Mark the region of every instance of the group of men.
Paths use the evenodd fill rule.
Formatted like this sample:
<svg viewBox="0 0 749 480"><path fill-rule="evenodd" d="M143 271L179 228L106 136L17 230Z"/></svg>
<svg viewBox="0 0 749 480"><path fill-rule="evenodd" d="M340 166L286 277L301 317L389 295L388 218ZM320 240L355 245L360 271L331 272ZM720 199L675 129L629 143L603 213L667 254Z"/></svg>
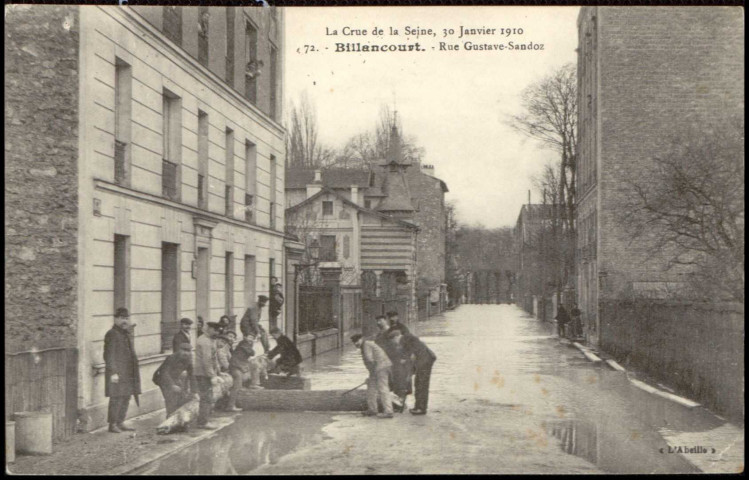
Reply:
<svg viewBox="0 0 749 480"><path fill-rule="evenodd" d="M261 389L260 376L267 371L300 375L299 365L302 361L301 354L291 340L287 338L275 324L283 303L281 284L273 282L269 311L271 322L270 333L276 341L276 347L271 350L267 334L260 323L262 311L270 299L261 294L257 301L246 310L239 325L243 338L237 343L237 333L231 329L232 318L225 315L217 322L205 322L197 316L197 337L193 356L192 319L186 318L180 319L180 329L172 339L173 352L155 372L152 379L159 387L164 398L167 417L190 399L199 399L197 428L214 429L207 421L217 399L213 398L213 385L223 382L221 373L232 376L232 387L225 410L238 411L236 400L243 385L249 381L249 389ZM132 326L127 308L117 308L114 325L107 333L104 340L105 380L105 394L109 399L108 420L110 433L135 430L124 424L131 395L138 403L138 396L141 392L139 366L134 347ZM264 349L263 354L257 355L253 347L256 340L260 341Z"/></svg>
<svg viewBox="0 0 749 480"><path fill-rule="evenodd" d="M414 392L415 405L409 412L415 415L427 414L429 387L431 371L437 356L418 337L410 333L409 329L401 323L397 312L389 312L386 317L382 315L376 317L378 332L373 338L365 338L358 333L350 338L357 348L361 349L363 361L369 372L367 382L367 410L361 413L365 416L377 416L381 418L392 418L395 410L402 413L405 409L407 396ZM378 414L379 403L382 407L382 413ZM411 385L415 383L415 392Z"/></svg>
<svg viewBox="0 0 749 480"><path fill-rule="evenodd" d="M563 304L559 306L556 317L558 328L558 333L560 337L565 337L573 339L582 336L581 312L576 303L575 303L569 314Z"/></svg>

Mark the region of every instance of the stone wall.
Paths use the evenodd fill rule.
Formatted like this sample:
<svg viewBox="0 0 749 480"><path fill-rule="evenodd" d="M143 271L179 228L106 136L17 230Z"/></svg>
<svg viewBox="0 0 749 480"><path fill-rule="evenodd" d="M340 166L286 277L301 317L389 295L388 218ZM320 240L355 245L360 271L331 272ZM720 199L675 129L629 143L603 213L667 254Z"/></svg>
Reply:
<svg viewBox="0 0 749 480"><path fill-rule="evenodd" d="M693 399L718 412L743 420L744 412L744 335L745 331L743 305L717 305L673 303L643 300L639 301L605 301L601 303L601 348L614 355L621 363L651 375L689 398Z"/></svg>
<svg viewBox="0 0 749 480"><path fill-rule="evenodd" d="M77 6L6 5L5 20L5 267L5 352L57 346L74 347L77 311L77 247L78 219L77 188L79 69L79 16Z"/></svg>

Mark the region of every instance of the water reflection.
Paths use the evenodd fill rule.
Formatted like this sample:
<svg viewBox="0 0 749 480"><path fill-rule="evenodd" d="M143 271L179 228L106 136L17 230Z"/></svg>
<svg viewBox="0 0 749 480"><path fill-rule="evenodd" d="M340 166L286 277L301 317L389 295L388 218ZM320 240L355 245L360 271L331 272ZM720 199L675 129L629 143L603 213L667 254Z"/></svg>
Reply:
<svg viewBox="0 0 749 480"><path fill-rule="evenodd" d="M230 475L245 474L265 464L274 464L284 455L301 447L322 441L321 428L332 421L330 415L307 413L302 414L282 412L270 413L253 412L244 414L238 418L234 424L221 430L213 437L203 440L149 466L134 472L132 474L175 475Z"/></svg>

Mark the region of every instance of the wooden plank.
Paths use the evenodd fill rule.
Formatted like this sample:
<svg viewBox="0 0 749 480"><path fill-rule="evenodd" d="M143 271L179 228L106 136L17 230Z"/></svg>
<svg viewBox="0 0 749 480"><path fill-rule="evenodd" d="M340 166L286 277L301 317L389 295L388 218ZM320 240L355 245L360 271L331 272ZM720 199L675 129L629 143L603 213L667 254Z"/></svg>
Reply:
<svg viewBox="0 0 749 480"><path fill-rule="evenodd" d="M347 390L321 390L317 391L297 390L251 390L241 389L237 401L237 406L245 410L262 411L362 411L366 409L366 390L356 390L343 395Z"/></svg>
<svg viewBox="0 0 749 480"><path fill-rule="evenodd" d="M293 376L289 377L283 375L269 374L267 380L261 381L261 385L266 389L273 390L311 390L311 381L309 378Z"/></svg>

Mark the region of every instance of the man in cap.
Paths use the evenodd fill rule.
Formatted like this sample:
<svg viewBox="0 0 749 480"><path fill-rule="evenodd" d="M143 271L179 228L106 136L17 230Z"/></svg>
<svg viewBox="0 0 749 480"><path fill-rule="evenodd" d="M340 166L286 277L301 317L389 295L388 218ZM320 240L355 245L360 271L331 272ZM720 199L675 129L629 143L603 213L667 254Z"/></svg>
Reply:
<svg viewBox="0 0 749 480"><path fill-rule="evenodd" d="M398 329L404 334L410 333L408 328L403 324L399 320L399 315L397 311L389 311L387 315L390 326L390 332L394 329Z"/></svg>
<svg viewBox="0 0 749 480"><path fill-rule="evenodd" d="M232 331L225 331L224 333L217 336L216 338L217 352L217 356L220 369L220 372L229 372L229 366L233 348L237 335Z"/></svg>
<svg viewBox="0 0 749 480"><path fill-rule="evenodd" d="M236 405L236 400L244 381L251 377L252 370L251 359L255 354L253 347L254 341L254 337L250 336L245 336L237 345L232 354L230 361L229 373L231 374L233 381L232 389L230 395L227 410L231 412L242 411Z"/></svg>
<svg viewBox="0 0 749 480"><path fill-rule="evenodd" d="M359 334L355 334L350 338L357 348L361 349L363 361L369 372L369 376L367 379L367 403L368 409L361 413L365 416L372 416L377 415L378 409L378 398L383 408L383 413L379 418L393 418L393 407L391 402L389 386L388 383L392 364L384 350L371 340L366 340Z"/></svg>
<svg viewBox="0 0 749 480"><path fill-rule="evenodd" d="M193 321L189 318L184 317L180 321L180 329L173 338L173 353L177 353L181 344L186 343L191 346L192 345L191 336L191 328Z"/></svg>
<svg viewBox="0 0 749 480"><path fill-rule="evenodd" d="M193 374L192 353L192 346L188 343L180 343L174 353L173 352L155 372L152 379L154 383L160 387L165 402L166 416L168 417L188 400L192 394L195 398L199 398L197 385Z"/></svg>
<svg viewBox="0 0 749 480"><path fill-rule="evenodd" d="M137 356L135 352L128 310L121 307L116 310L114 318L114 325L106 334L104 340L105 382L105 396L109 397L108 420L110 432L115 433L135 430L123 424L126 417L130 396L138 396L141 392L139 365Z"/></svg>
<svg viewBox="0 0 749 480"><path fill-rule="evenodd" d="M415 372L415 407L409 411L415 415L423 415L427 413L429 387L431 372L433 364L436 359L436 355L417 337L411 333L403 335L400 329L396 328L390 331L389 336L393 342L401 347L403 355L410 358L414 362Z"/></svg>
<svg viewBox="0 0 749 480"><path fill-rule="evenodd" d="M243 336L248 336L259 337L265 353L270 350L267 334L264 329L259 323L261 318L262 308L268 303L268 297L264 295L258 295L258 301L248 307L240 322L240 330Z"/></svg>
<svg viewBox="0 0 749 480"><path fill-rule="evenodd" d="M212 430L216 428L207 423L210 414L215 400L212 397L212 385L222 381L219 375L219 369L215 339L219 326L217 322L208 322L205 326L204 334L199 337L197 341L195 356L194 374L196 379L200 401L197 423L197 428Z"/></svg>

